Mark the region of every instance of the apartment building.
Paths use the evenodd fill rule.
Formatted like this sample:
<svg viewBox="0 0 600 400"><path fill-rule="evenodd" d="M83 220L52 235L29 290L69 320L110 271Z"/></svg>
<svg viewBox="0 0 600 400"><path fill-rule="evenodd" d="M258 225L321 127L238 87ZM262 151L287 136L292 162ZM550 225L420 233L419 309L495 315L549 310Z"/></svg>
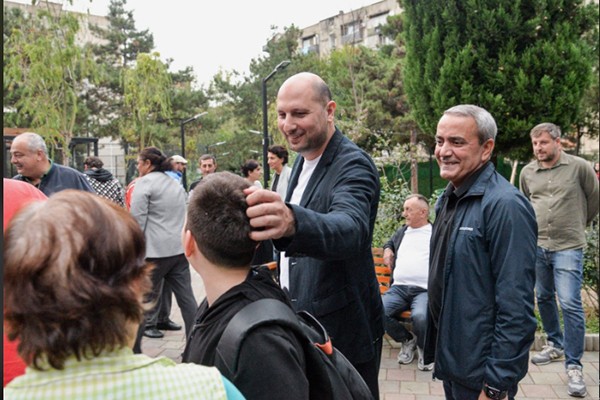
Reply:
<svg viewBox="0 0 600 400"><path fill-rule="evenodd" d="M348 45L361 45L372 48L387 44L392 44L391 40L383 36L381 32L381 26L386 24L386 20L388 16L399 14L401 10L397 0L383 0L350 12L340 12L313 25L303 28L299 46L301 51L305 54L313 52L322 57L327 55L333 50Z"/></svg>
<svg viewBox="0 0 600 400"><path fill-rule="evenodd" d="M94 35L90 27L93 26L97 26L103 29L107 29L109 25L109 21L105 16L93 15L92 14L70 11L68 12L74 14L78 17L80 24L80 28L76 37L76 43L80 45L87 44L104 44L105 40ZM7 0L3 0L3 7L8 8L16 8L20 9L27 14L32 14L39 10L47 10L53 15L59 15L63 10L63 4L50 1L41 1L32 6L31 2L23 3Z"/></svg>

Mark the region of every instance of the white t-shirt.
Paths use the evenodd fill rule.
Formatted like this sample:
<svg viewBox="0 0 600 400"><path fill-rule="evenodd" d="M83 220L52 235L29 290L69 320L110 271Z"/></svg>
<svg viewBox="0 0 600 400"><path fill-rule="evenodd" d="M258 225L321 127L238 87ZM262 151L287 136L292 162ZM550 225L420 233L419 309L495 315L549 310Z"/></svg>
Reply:
<svg viewBox="0 0 600 400"><path fill-rule="evenodd" d="M408 227L405 232L401 243L396 252L396 261L393 276L394 280L393 285L405 285L421 287L427 289L429 266L430 242L432 227L429 223L417 229Z"/></svg>
<svg viewBox="0 0 600 400"><path fill-rule="evenodd" d="M289 204L299 205L303 195L303 194L312 175L321 157L320 156L312 160L305 160L299 176L298 182L292 193ZM280 252L280 284L282 288L289 288L289 258L287 257L285 252Z"/></svg>

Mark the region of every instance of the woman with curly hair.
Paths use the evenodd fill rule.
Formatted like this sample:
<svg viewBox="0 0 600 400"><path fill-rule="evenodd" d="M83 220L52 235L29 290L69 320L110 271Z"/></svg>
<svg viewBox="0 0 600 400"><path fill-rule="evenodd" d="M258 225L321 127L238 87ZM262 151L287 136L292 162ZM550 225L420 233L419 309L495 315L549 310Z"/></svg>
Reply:
<svg viewBox="0 0 600 400"><path fill-rule="evenodd" d="M238 391L213 368L184 364L179 365L164 357L154 359L142 354L133 354L131 347L144 314L143 296L151 289L151 265L145 261L145 238L138 224L124 209L94 194L73 190L66 190L53 195L47 202L36 202L27 206L14 217L5 233L4 264L4 291L5 325L9 340L19 340L18 353L28 366L24 375L16 378L4 388L5 399L152 399L186 399L191 398L214 399L240 398Z"/></svg>

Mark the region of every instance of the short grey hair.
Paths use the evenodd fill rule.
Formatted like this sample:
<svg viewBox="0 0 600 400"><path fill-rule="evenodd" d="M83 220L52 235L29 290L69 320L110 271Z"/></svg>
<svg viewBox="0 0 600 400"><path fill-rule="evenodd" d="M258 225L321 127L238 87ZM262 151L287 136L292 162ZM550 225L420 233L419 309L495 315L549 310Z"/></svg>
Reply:
<svg viewBox="0 0 600 400"><path fill-rule="evenodd" d="M43 153L48 157L48 150L45 142L42 136L36 133L32 132L25 132L21 134L20 133L19 137L25 139L27 142L28 147L30 151L35 152L39 150L43 151Z"/></svg>
<svg viewBox="0 0 600 400"><path fill-rule="evenodd" d="M560 127L552 123L542 123L537 125L531 130L530 135L531 138L536 138L545 132L546 132L550 135L552 139L557 139L561 137L561 132Z"/></svg>
<svg viewBox="0 0 600 400"><path fill-rule="evenodd" d="M415 193L416 194L412 194L406 197L405 201L414 198L418 199L420 202L424 203L424 207L425 205L429 210L429 204L428 200L425 196L421 194Z"/></svg>
<svg viewBox="0 0 600 400"><path fill-rule="evenodd" d="M497 126L495 121L491 114L485 109L475 105L467 104L454 106L444 111L443 115L452 115L473 118L476 122L479 139L479 143L482 144L491 139L495 141L497 130Z"/></svg>

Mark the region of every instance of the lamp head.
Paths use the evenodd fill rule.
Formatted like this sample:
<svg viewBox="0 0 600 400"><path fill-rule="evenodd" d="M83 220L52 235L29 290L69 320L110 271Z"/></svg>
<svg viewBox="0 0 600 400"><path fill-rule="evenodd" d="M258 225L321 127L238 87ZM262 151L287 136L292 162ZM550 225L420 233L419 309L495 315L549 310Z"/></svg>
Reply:
<svg viewBox="0 0 600 400"><path fill-rule="evenodd" d="M287 67L291 62L290 60L285 60L281 62L275 67L276 72L277 71L281 70Z"/></svg>
<svg viewBox="0 0 600 400"><path fill-rule="evenodd" d="M206 111L204 112L202 112L198 114L194 115L194 117L192 117L193 119L194 120L203 116L209 113Z"/></svg>

